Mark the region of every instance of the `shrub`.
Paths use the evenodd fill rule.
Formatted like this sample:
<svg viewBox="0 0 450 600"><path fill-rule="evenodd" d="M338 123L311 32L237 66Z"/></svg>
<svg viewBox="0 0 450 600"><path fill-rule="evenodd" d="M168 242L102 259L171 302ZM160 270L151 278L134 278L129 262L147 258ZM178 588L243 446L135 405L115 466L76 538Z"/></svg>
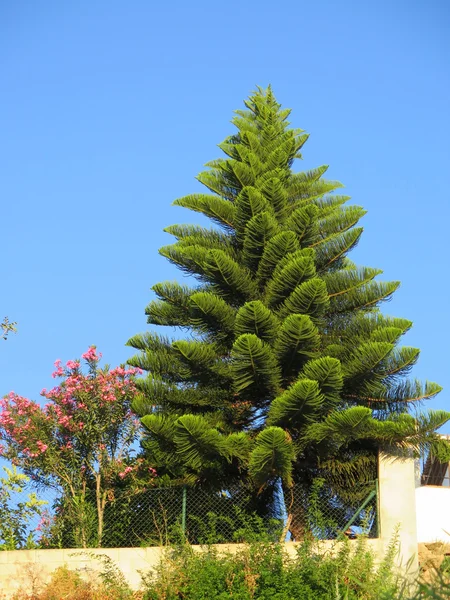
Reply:
<svg viewBox="0 0 450 600"><path fill-rule="evenodd" d="M145 578L146 590L144 600L174 600L180 598L187 599L224 600L229 597L238 600L355 600L387 600L397 598L401 592L400 583L388 566L391 562L397 545L393 543L383 563L376 569L373 556L364 537L360 537L357 542L345 541L336 555L321 553L315 543L307 541L300 545L296 558L288 558L282 544L266 542L256 542L245 546L235 554L222 552L213 547L207 547L203 552L199 552L186 545L167 551L159 567L149 576Z"/></svg>

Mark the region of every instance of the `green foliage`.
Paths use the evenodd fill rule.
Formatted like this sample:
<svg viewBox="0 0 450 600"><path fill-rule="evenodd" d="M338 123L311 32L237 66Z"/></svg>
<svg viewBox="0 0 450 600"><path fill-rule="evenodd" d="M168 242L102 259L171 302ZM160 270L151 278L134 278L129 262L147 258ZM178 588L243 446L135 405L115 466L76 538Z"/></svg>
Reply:
<svg viewBox="0 0 450 600"><path fill-rule="evenodd" d="M28 549L36 547L36 541L31 533L29 533L29 525L31 520L42 515L43 509L41 508L48 503L38 499L36 493L31 493L27 494L27 499L17 502L13 502L13 498L18 494L24 494L24 488L30 480L26 475L17 472L16 467L11 468L3 467L7 477L0 477L0 550L9 550Z"/></svg>
<svg viewBox="0 0 450 600"><path fill-rule="evenodd" d="M139 399L137 409L146 430L144 445L163 482L190 482L214 490L227 490L236 485L253 486L255 496L281 480L286 491L292 483L309 487L316 476L325 476L338 493L349 493L356 482L375 479L375 457L379 448L431 445L438 443L435 430L449 418L449 413L411 416L409 408L441 391L437 384L412 381L406 377L418 358L419 350L396 345L412 324L407 320L382 316L379 308L397 289L399 283L378 281L380 269L354 265L346 255L359 241L363 230L358 223L366 212L359 206L347 206L348 198L334 193L342 184L324 179L326 165L297 174L293 169L308 136L301 130L289 128L288 110L281 108L270 88L254 92L232 121L237 130L219 146L226 156L211 162L197 178L210 192L185 196L173 204L199 213L213 224L211 228L189 225L173 225L166 230L177 238L174 244L164 247L160 253L191 277L192 287L166 282L153 287L157 297L146 310L150 324L183 328L184 339L173 342L152 334L132 337L128 343L139 352L129 362L147 371L147 380L139 384L145 400Z"/></svg>
<svg viewBox="0 0 450 600"><path fill-rule="evenodd" d="M308 541L299 546L297 556L293 558L288 557L282 544L258 541L245 546L235 554L229 554L211 546L199 552L186 545L167 552L158 568L150 575L145 578L146 590L144 598L148 600L185 598L186 600L204 598L210 600L224 600L230 598L241 600L261 599L290 600L297 598L304 600L398 600L403 597L401 582L397 580L392 570L393 550L389 550L381 566L377 568L374 563L374 558L363 536L356 542L344 542L333 558L331 553L325 554ZM385 567L390 562L391 568Z"/></svg>

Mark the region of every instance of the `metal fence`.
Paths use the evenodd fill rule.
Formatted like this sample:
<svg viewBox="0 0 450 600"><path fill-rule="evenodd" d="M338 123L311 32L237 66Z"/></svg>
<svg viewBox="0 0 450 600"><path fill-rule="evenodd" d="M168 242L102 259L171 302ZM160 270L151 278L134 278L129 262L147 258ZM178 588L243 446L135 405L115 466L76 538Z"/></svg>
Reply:
<svg viewBox="0 0 450 600"><path fill-rule="evenodd" d="M47 503L27 525L28 540L25 546L47 548L152 546L186 541L192 544L202 544L266 540L300 540L309 535L317 539L335 539L343 536L354 537L360 533L377 538L377 481L369 482L345 492L333 490L323 479L316 479L308 489L297 485L287 491L277 486L258 495L242 489L213 492L194 487L153 488L140 493L128 494L111 491L107 499L100 520L95 497L87 497L85 502L70 500L49 490L40 490L37 495ZM2 534L0 523L0 539Z"/></svg>

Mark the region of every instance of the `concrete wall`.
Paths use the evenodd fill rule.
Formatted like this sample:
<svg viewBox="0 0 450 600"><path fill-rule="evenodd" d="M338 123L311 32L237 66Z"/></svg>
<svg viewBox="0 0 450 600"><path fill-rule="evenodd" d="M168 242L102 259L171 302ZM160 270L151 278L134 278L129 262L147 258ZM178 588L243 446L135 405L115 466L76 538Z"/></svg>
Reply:
<svg viewBox="0 0 450 600"><path fill-rule="evenodd" d="M38 588L49 580L52 572L59 567L65 566L72 570L79 572L85 579L93 581L102 569L102 563L91 556L96 554L110 557L122 572L133 589L139 589L141 582L140 572L148 573L159 565L164 558L164 549L158 547L144 548L98 549L88 550L89 555L84 554L78 549L52 550L25 550L0 552L0 590L4 595L0 595L0 599L7 598L20 588L30 593L34 584ZM319 552L335 553L338 549L340 543L331 540L318 543L317 547ZM384 548L382 540L375 539L367 541L376 556L381 560ZM235 553L244 547L240 544L223 544L216 547L222 552ZM299 544L291 541L283 545L288 556L294 559ZM193 546L194 550L202 551L201 546ZM349 543L356 544L355 540Z"/></svg>
<svg viewBox="0 0 450 600"><path fill-rule="evenodd" d="M426 486L416 488L416 504L417 534L418 542L423 542L427 543L436 542L450 543L450 487Z"/></svg>
<svg viewBox="0 0 450 600"><path fill-rule="evenodd" d="M92 558L92 553L110 557L121 570L129 583L134 589L138 589L141 581L140 571L147 572L158 565L161 559L161 548L121 548L117 549L86 550L90 555L85 554L79 549L30 550L8 551L0 552L0 590L7 596L21 587L30 593L33 580L37 587L48 581L53 571L59 567L65 566L80 573L85 578L91 580L102 570L102 563Z"/></svg>
<svg viewBox="0 0 450 600"><path fill-rule="evenodd" d="M400 569L408 568L408 576L413 580L419 571L417 542L416 501L416 473L415 462L413 458L400 455L393 451L389 454L380 453L378 464L379 506L380 535L383 541L385 551L394 537L398 535L399 549L395 562Z"/></svg>

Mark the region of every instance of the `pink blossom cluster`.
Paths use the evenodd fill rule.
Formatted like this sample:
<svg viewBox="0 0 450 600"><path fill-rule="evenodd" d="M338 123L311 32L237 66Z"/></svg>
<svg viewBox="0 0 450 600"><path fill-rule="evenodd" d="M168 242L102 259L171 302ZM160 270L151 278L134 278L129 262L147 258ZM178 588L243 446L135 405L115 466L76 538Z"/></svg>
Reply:
<svg viewBox="0 0 450 600"><path fill-rule="evenodd" d="M127 475L129 473L133 471L133 467L129 466L127 466L123 471L118 474L121 479L125 478Z"/></svg>
<svg viewBox="0 0 450 600"><path fill-rule="evenodd" d="M119 478L131 490L142 490L157 477L156 471L142 457L131 459L132 445L137 438L140 422L132 412L131 405L137 393L135 377L142 370L120 366L110 370L97 368L101 356L93 345L77 360L69 360L64 366L61 360L56 361L53 377L61 380L51 390L43 389L40 394L48 401L44 406L12 392L0 401L0 453L17 466L27 470L34 481L46 482L49 478L55 478L69 490L82 490L92 476L101 478L101 493L106 491L112 499ZM44 519L40 525L43 544L52 525Z"/></svg>
<svg viewBox="0 0 450 600"><path fill-rule="evenodd" d="M69 360L64 367L60 359L55 362L54 378L62 378L61 383L49 390L43 389L40 394L49 401L43 406L12 392L0 401L0 439L5 443L0 449L0 453L17 464L42 472L51 473L51 465L67 464L79 474L83 472L81 468L85 456L91 456L91 461L99 461L101 456L102 468L112 468L117 461L108 449L113 447L107 443L111 435L116 439L121 439L129 447L135 439L139 423L131 413L131 403L137 392L135 377L141 370L133 368L117 367L109 371L96 369L101 356L92 345L82 356L88 368L88 373L83 373L81 360ZM120 470L119 477L125 478L134 470L131 466Z"/></svg>
<svg viewBox="0 0 450 600"><path fill-rule="evenodd" d="M88 350L83 354L82 355L82 359L86 360L88 362L97 362L101 359L102 355L101 353L97 354L96 351L96 347L94 346L90 346Z"/></svg>

